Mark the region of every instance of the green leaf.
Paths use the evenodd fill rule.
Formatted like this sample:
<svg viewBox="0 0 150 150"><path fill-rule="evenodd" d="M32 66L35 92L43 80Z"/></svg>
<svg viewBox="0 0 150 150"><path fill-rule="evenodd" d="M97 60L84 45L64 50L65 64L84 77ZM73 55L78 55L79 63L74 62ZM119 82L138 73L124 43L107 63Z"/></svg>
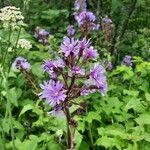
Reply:
<svg viewBox="0 0 150 150"><path fill-rule="evenodd" d="M15 88L11 88L8 93L8 97L12 104L15 104L13 105L18 106L18 99L21 97L22 91L20 88L13 87Z"/></svg>
<svg viewBox="0 0 150 150"><path fill-rule="evenodd" d="M97 120L100 121L101 120L101 116L97 113L99 112L89 112L87 116L85 117L85 121L89 122L87 123L92 123L93 120Z"/></svg>
<svg viewBox="0 0 150 150"><path fill-rule="evenodd" d="M147 125L145 124L150 125L150 114L142 114L137 118L134 120L140 125Z"/></svg>
<svg viewBox="0 0 150 150"><path fill-rule="evenodd" d="M74 137L75 145L75 150L78 150L81 144L83 136L82 138L82 136L76 129L75 131Z"/></svg>
<svg viewBox="0 0 150 150"><path fill-rule="evenodd" d="M150 101L150 93L145 93L146 100L149 101Z"/></svg>
<svg viewBox="0 0 150 150"><path fill-rule="evenodd" d="M19 115L20 116L29 110L32 110L34 107L30 104L28 104L24 106Z"/></svg>

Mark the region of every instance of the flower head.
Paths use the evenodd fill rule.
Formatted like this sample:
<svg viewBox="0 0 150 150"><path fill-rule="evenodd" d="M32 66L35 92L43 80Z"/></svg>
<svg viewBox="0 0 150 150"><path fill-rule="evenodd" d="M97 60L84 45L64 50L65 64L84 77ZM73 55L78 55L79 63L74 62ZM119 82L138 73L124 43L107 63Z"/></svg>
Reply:
<svg viewBox="0 0 150 150"><path fill-rule="evenodd" d="M107 15L102 19L103 23L110 23L108 24L112 23L112 20L109 18L108 17Z"/></svg>
<svg viewBox="0 0 150 150"><path fill-rule="evenodd" d="M85 75L85 70L80 68L76 66L74 66L71 71L73 75L83 75L81 76Z"/></svg>
<svg viewBox="0 0 150 150"><path fill-rule="evenodd" d="M41 99L45 99L47 103L51 105L53 107L59 104L64 101L66 97L65 90L63 88L63 84L59 81L56 82L52 80L51 80L47 82L45 82L42 84L40 86L42 90L42 91L39 95Z"/></svg>
<svg viewBox="0 0 150 150"><path fill-rule="evenodd" d="M102 96L104 96L106 92L106 86L107 88L106 79L104 75L105 70L104 69L101 65L97 64L95 64L93 68L90 69L89 80L90 83L91 81L92 85L96 86L99 90Z"/></svg>
<svg viewBox="0 0 150 150"><path fill-rule="evenodd" d="M72 25L69 25L67 28L67 35L69 36L73 36L75 32L75 31Z"/></svg>
<svg viewBox="0 0 150 150"><path fill-rule="evenodd" d="M125 56L123 59L122 63L127 66L129 67L132 66L131 57L132 56L126 55Z"/></svg>
<svg viewBox="0 0 150 150"><path fill-rule="evenodd" d="M63 43L62 43L60 48L62 53L66 56L64 57L67 57L72 54L72 55L77 56L79 51L78 44L77 46L77 41L73 38L69 39L71 38L65 37L64 38Z"/></svg>
<svg viewBox="0 0 150 150"><path fill-rule="evenodd" d="M92 48L94 47L90 47L85 49L84 48L83 55L84 59L95 59L98 55L97 51Z"/></svg>
<svg viewBox="0 0 150 150"><path fill-rule="evenodd" d="M45 60L43 64L42 63L42 68L44 71L45 72L50 73L48 74L54 73L54 69L57 70L55 69L63 68L64 67L64 63L62 59L58 59L56 60Z"/></svg>
<svg viewBox="0 0 150 150"><path fill-rule="evenodd" d="M24 18L21 13L20 8L17 8L13 6L7 6L5 7L0 9L0 20L3 24L3 27L6 28L10 27L14 29L15 28L17 28L19 26L25 25L24 24L23 22Z"/></svg>
<svg viewBox="0 0 150 150"><path fill-rule="evenodd" d="M96 19L95 15L91 12L85 11L80 12L82 13L76 14L75 13L75 18L77 22L79 27L83 29L81 30L89 30L87 31L92 30L97 30L99 26L100 25L95 24Z"/></svg>
<svg viewBox="0 0 150 150"><path fill-rule="evenodd" d="M74 4L75 11L79 11L82 10L80 11L85 11L87 7L86 0L76 0Z"/></svg>
<svg viewBox="0 0 150 150"><path fill-rule="evenodd" d="M85 38L84 38L78 42L79 49L82 50L87 49L90 45L91 44L89 39L88 41L86 38Z"/></svg>
<svg viewBox="0 0 150 150"><path fill-rule="evenodd" d="M32 48L31 42L25 39L19 39L18 41L17 48L19 48L19 47L23 49L27 49L28 50Z"/></svg>
<svg viewBox="0 0 150 150"><path fill-rule="evenodd" d="M112 62L109 61L107 64L107 68L105 68L109 71L111 71L113 69L113 65Z"/></svg>
<svg viewBox="0 0 150 150"><path fill-rule="evenodd" d="M35 31L34 36L38 41L39 42L43 44L46 44L48 42L49 32L48 32L44 29L40 27L36 27Z"/></svg>
<svg viewBox="0 0 150 150"><path fill-rule="evenodd" d="M13 63L12 66L13 69L26 70L30 69L30 65L27 61L27 60L22 57L17 57Z"/></svg>

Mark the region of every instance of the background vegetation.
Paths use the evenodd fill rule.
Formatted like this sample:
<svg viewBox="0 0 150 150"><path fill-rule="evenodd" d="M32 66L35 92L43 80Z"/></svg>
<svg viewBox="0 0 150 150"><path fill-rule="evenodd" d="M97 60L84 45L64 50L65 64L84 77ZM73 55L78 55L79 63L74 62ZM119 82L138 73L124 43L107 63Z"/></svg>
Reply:
<svg viewBox="0 0 150 150"><path fill-rule="evenodd" d="M80 106L72 106L71 111L78 124L74 133L74 140L77 150L150 150L150 61L150 0L87 0L88 9L96 14L100 26L100 30L91 34L91 40L93 44L98 51L99 55L99 61L104 64L103 62L111 61L113 65L113 69L106 72L108 89L106 97L102 97L97 93L87 96L81 97L76 100L79 104L83 99L87 106L83 111ZM13 122L16 149L21 150L62 150L66 149L66 128L64 118L55 118L47 113L51 108L34 95L30 87L21 73L11 71L8 77L9 93L5 88L5 83L2 82L2 73L0 76L0 93L0 150L11 150L13 146L11 127ZM75 24L76 29L77 27L73 15L74 0L0 0L0 7L9 6L15 6L20 8L25 18L26 28L21 30L20 37L27 39L32 42L32 49L29 51L22 51L21 55L25 57L32 65L31 71L35 79L37 87L45 77L41 69L41 63L44 59L57 57L56 55L63 37L66 32L66 27L70 24ZM47 44L41 44L33 37L36 26L44 27L50 34ZM107 14L112 21L111 28L111 37L109 41L105 39L102 19ZM2 40L1 45L1 53L5 48L7 43L8 33L1 28L0 35ZM9 115L5 112L7 104L5 95L7 91L11 100L12 120L10 121ZM133 64L130 68L121 64L125 55L131 55ZM14 44L17 38L15 31L11 40L11 44ZM10 58L13 62L14 57L10 54ZM8 62L10 65L12 62Z"/></svg>

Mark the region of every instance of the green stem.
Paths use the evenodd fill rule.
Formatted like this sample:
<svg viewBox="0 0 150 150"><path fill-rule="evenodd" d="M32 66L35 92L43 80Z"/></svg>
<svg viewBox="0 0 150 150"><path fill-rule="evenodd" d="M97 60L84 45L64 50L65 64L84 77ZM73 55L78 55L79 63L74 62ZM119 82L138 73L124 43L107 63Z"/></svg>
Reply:
<svg viewBox="0 0 150 150"><path fill-rule="evenodd" d="M15 139L14 132L13 123L12 114L11 110L12 112L11 108L11 104L8 93L9 93L8 84L8 74L4 72L5 71L1 68L0 67L0 71L4 80L5 84L6 97L7 101L6 112L8 112L9 118L10 123L9 121L10 125L11 133L11 136L13 144L13 150L16 150L15 143Z"/></svg>
<svg viewBox="0 0 150 150"><path fill-rule="evenodd" d="M91 128L91 124L88 123L88 127L90 140L92 148L94 150L94 145L92 133Z"/></svg>
<svg viewBox="0 0 150 150"><path fill-rule="evenodd" d="M21 31L21 27L20 25L19 31L17 37L16 43L14 48L16 49L19 39ZM15 49L15 51L16 51L16 50Z"/></svg>
<svg viewBox="0 0 150 150"><path fill-rule="evenodd" d="M9 33L8 44L6 50L6 51L2 58L2 66L4 66L6 57L7 57L9 46L10 48L10 42L12 31L11 27L10 26Z"/></svg>
<svg viewBox="0 0 150 150"><path fill-rule="evenodd" d="M94 147L94 143L92 133L91 127L91 123L88 123L88 131L90 139L92 150L96 149ZM87 107L86 109L86 115L87 113Z"/></svg>

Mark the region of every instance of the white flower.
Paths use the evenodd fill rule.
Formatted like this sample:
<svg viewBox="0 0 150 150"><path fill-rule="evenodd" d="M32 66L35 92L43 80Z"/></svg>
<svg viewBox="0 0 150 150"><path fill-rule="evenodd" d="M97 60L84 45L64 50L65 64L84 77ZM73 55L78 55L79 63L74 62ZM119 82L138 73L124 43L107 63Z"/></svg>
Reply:
<svg viewBox="0 0 150 150"><path fill-rule="evenodd" d="M19 39L18 41L17 48L27 49L28 50L32 48L31 42L25 39Z"/></svg>
<svg viewBox="0 0 150 150"><path fill-rule="evenodd" d="M1 9L0 10L0 20L2 23L4 28L12 27L13 29L18 27L19 26L25 25L24 24L23 22L24 18L21 13L20 8L17 8L13 6L7 6Z"/></svg>

